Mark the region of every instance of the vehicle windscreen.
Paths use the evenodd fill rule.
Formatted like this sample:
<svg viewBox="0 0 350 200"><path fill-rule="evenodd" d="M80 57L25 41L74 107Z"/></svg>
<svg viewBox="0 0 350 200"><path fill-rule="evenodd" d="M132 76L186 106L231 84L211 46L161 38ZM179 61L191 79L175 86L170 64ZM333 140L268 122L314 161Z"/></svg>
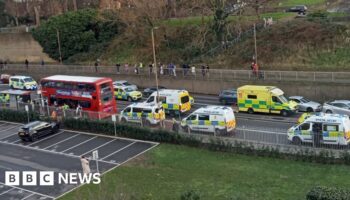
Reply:
<svg viewBox="0 0 350 200"><path fill-rule="evenodd" d="M127 92L131 92L135 90L132 90L134 89L128 88L123 89Z"/></svg>
<svg viewBox="0 0 350 200"><path fill-rule="evenodd" d="M128 86L132 85L131 84L127 82L124 82L123 85Z"/></svg>
<svg viewBox="0 0 350 200"><path fill-rule="evenodd" d="M184 104L188 102L189 102L189 96L188 95L186 96L181 97L181 103Z"/></svg>
<svg viewBox="0 0 350 200"><path fill-rule="evenodd" d="M24 78L24 82L32 82L35 81L31 78Z"/></svg>
<svg viewBox="0 0 350 200"><path fill-rule="evenodd" d="M101 100L102 104L103 104L107 103L111 101L113 97L113 93L111 88L109 84L110 83L105 83L100 86L101 88Z"/></svg>
<svg viewBox="0 0 350 200"><path fill-rule="evenodd" d="M300 100L302 103L307 103L311 101L305 98L303 98Z"/></svg>
<svg viewBox="0 0 350 200"><path fill-rule="evenodd" d="M278 97L282 103L288 103L288 101L286 97L282 95L278 96Z"/></svg>

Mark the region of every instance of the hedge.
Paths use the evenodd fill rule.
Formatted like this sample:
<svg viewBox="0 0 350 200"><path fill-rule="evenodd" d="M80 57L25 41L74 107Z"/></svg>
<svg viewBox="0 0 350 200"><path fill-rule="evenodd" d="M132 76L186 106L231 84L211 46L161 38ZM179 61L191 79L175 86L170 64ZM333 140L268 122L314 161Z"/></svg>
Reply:
<svg viewBox="0 0 350 200"><path fill-rule="evenodd" d="M215 151L229 152L241 154L277 158L289 160L296 160L306 162L314 162L328 164L345 164L350 165L350 153L344 150L339 156L335 156L332 151L323 150L317 154L314 149L306 148L300 148L296 146L294 150L289 153L281 152L280 148L269 145L265 145L251 142L236 140L228 140L228 138L222 137L208 137L196 134L181 134L167 130L161 129L154 129L135 126L128 124L118 124L116 126L116 130L117 136L122 137L159 142L183 145L194 147L202 148ZM114 136L114 124L110 122L101 120L94 120L69 118L64 120L62 124L64 128L73 130L89 132ZM27 113L9 110L1 110L0 115L0 120L24 123L27 123ZM30 113L30 120L47 120L34 113Z"/></svg>
<svg viewBox="0 0 350 200"><path fill-rule="evenodd" d="M328 187L324 187L318 186L313 188L308 192L308 193L306 197L307 200L350 200L350 190L342 189L343 188Z"/></svg>

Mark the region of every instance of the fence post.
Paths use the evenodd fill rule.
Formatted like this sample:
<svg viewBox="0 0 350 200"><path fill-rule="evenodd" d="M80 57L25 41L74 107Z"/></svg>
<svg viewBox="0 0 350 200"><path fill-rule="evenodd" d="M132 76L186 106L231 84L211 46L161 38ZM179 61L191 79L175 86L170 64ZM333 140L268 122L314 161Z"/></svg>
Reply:
<svg viewBox="0 0 350 200"><path fill-rule="evenodd" d="M280 78L280 82L282 80L282 76L281 73L282 75L281 71L279 72Z"/></svg>
<svg viewBox="0 0 350 200"><path fill-rule="evenodd" d="M296 82L298 79L298 71L296 71Z"/></svg>
<svg viewBox="0 0 350 200"><path fill-rule="evenodd" d="M332 82L334 82L334 72L332 72Z"/></svg>
<svg viewBox="0 0 350 200"><path fill-rule="evenodd" d="M276 135L276 144L279 144L279 142L278 138L279 134L275 133Z"/></svg>
<svg viewBox="0 0 350 200"><path fill-rule="evenodd" d="M316 79L316 72L314 72L314 82Z"/></svg>

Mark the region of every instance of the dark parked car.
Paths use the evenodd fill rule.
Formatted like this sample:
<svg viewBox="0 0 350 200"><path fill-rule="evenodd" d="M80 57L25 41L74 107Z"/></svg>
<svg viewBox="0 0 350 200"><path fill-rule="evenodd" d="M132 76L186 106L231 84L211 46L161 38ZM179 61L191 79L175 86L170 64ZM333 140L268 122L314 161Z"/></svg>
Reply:
<svg viewBox="0 0 350 200"><path fill-rule="evenodd" d="M149 97L153 92L157 91L157 87L155 86L154 86L144 89L143 94L144 97ZM166 88L162 86L158 86L159 89L166 89Z"/></svg>
<svg viewBox="0 0 350 200"><path fill-rule="evenodd" d="M35 122L31 122L25 125L19 129L18 135L22 141L35 141L42 137L52 134L57 133L59 129L59 124L54 122L50 123L41 121L33 121Z"/></svg>
<svg viewBox="0 0 350 200"><path fill-rule="evenodd" d="M236 105L237 103L237 90L235 89L231 89L227 90L223 90L219 95L219 99L220 103L225 105L229 104L233 104Z"/></svg>
<svg viewBox="0 0 350 200"><path fill-rule="evenodd" d="M307 7L304 5L298 5L287 9L286 12L298 12L296 13L301 14L305 15L307 11Z"/></svg>

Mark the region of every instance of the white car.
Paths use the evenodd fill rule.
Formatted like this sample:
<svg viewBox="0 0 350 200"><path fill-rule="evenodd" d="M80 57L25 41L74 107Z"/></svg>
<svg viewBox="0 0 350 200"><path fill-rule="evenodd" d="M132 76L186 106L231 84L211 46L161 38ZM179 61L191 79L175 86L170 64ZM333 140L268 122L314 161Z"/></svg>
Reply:
<svg viewBox="0 0 350 200"><path fill-rule="evenodd" d="M113 84L114 86L119 87L125 87L130 88L135 91L138 90L137 86L133 84L131 84L127 81L125 80L122 80L118 81L114 81Z"/></svg>
<svg viewBox="0 0 350 200"><path fill-rule="evenodd" d="M350 101L348 100L335 100L333 101L324 103L323 108L323 112L330 113L338 114L342 114L350 116Z"/></svg>
<svg viewBox="0 0 350 200"><path fill-rule="evenodd" d="M298 111L303 112L319 112L323 109L322 108L321 104L310 100L301 96L292 96L288 98L290 99L288 100L296 102L298 105Z"/></svg>

